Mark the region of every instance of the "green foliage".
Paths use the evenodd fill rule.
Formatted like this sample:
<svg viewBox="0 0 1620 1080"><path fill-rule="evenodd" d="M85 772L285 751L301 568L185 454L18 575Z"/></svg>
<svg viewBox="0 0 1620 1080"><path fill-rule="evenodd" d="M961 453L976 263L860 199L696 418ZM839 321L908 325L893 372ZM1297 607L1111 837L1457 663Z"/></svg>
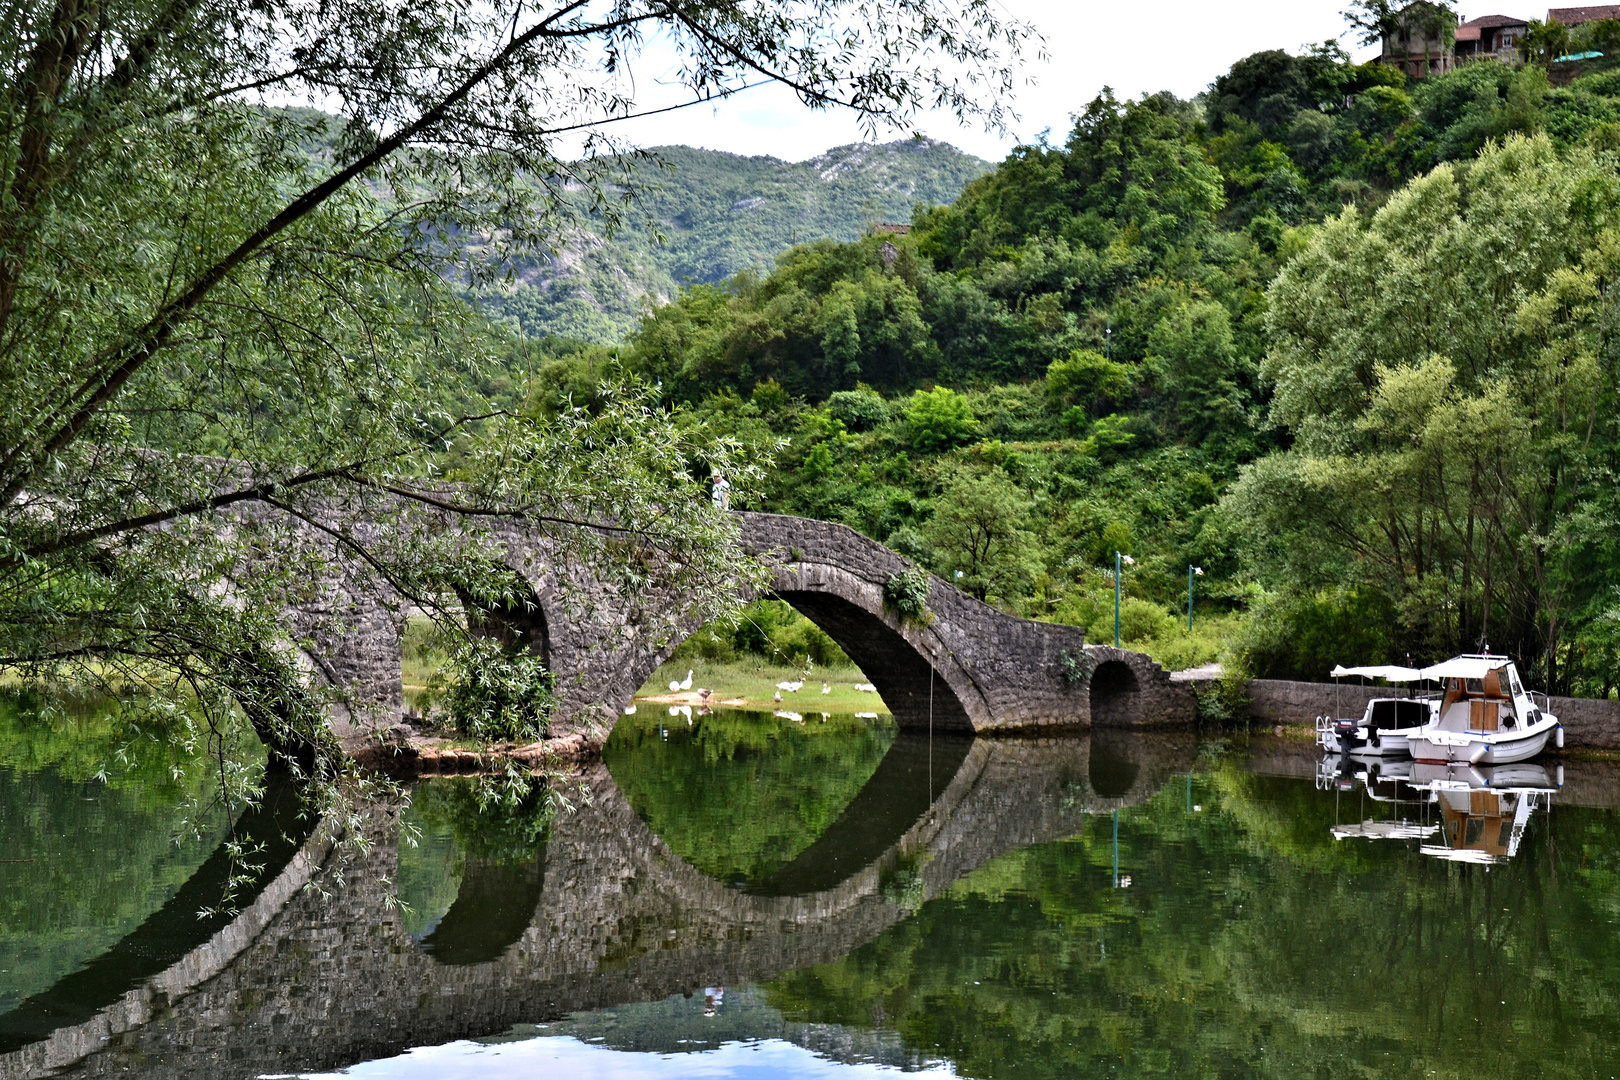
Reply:
<svg viewBox="0 0 1620 1080"><path fill-rule="evenodd" d="M785 602L778 600L758 600L747 605L732 619L716 621L702 628L679 646L671 657L671 663L687 658L727 661L743 656L754 656L773 663L802 669L807 662L820 667L847 667L853 664L831 637Z"/></svg>
<svg viewBox="0 0 1620 1080"><path fill-rule="evenodd" d="M968 402L949 387L940 386L928 391L917 390L912 396L906 408L906 417L912 446L923 452L935 452L952 446L971 438L979 427Z"/></svg>
<svg viewBox="0 0 1620 1080"><path fill-rule="evenodd" d="M1270 418L1292 435L1292 446L1250 465L1225 504L1244 533L1246 558L1260 580L1301 600L1338 587L1340 597L1380 598L1375 610L1347 607L1344 616L1385 640L1347 638L1332 645L1336 658L1359 652L1387 661L1396 650L1426 657L1491 646L1514 656L1555 693L1583 675L1574 645L1581 623L1614 585L1611 487L1594 481L1620 465L1609 297L1614 286L1620 201L1612 165L1576 149L1560 156L1546 136L1493 143L1465 171L1447 165L1412 183L1373 216L1350 211L1325 225L1272 286L1266 375L1275 385ZM1296 642L1293 661L1257 649L1257 666L1326 665L1328 645Z"/></svg>
<svg viewBox="0 0 1620 1080"><path fill-rule="evenodd" d="M1033 502L1001 469L959 469L946 480L925 533L943 568L961 573L950 575L957 585L983 601L993 594L1007 602L1025 594L1037 571L1035 556L1036 542L1028 527Z"/></svg>
<svg viewBox="0 0 1620 1080"><path fill-rule="evenodd" d="M799 723L767 714L728 710L694 718L692 726L644 711L618 720L603 752L603 761L634 810L675 853L709 876L732 885L754 885L793 861L836 821L871 777L897 735L892 720L864 721L845 714Z"/></svg>
<svg viewBox="0 0 1620 1080"><path fill-rule="evenodd" d="M1057 408L1072 406L1082 409L1082 415L1098 408L1122 403L1133 388L1132 370L1128 365L1113 362L1094 350L1076 350L1067 357L1054 361L1046 370L1046 388L1049 401Z"/></svg>
<svg viewBox="0 0 1620 1080"><path fill-rule="evenodd" d="M869 431L882 425L888 418L888 407L881 395L868 387L861 386L851 391L837 391L827 398L827 410L830 415L843 423L848 430L855 432Z"/></svg>
<svg viewBox="0 0 1620 1080"><path fill-rule="evenodd" d="M884 605L897 613L903 622L919 627L925 627L932 621L932 613L927 605L932 586L929 576L921 567L911 566L905 570L890 576L884 586L883 593Z"/></svg>
<svg viewBox="0 0 1620 1080"><path fill-rule="evenodd" d="M555 702L553 675L545 669L539 657L525 650L511 648L494 638L472 637L460 643L449 655L445 668L435 678L436 696L442 696L445 722L453 729L466 737L489 742L530 742L544 737Z"/></svg>

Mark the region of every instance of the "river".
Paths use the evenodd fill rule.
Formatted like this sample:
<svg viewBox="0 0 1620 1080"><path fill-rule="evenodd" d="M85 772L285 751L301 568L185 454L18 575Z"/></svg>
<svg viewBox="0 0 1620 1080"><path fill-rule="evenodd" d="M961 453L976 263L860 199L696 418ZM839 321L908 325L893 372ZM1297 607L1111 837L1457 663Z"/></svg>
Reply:
<svg viewBox="0 0 1620 1080"><path fill-rule="evenodd" d="M263 874L238 913L196 914L219 897L230 813L207 802L207 769L155 743L101 778L95 738L66 741L13 704L0 732L0 1080L48 1075L458 1077L866 1077L899 1071L958 1077L1615 1077L1620 1050L1620 767L1572 760L1493 774L1369 772L1296 742L1096 731L1090 738L973 740L898 731L887 718L723 712L689 718L646 708L619 722L602 758L571 787L575 809L549 816L538 799L496 805L473 778L422 779L409 802L365 806L358 845L335 850L294 816L292 794L277 787L235 830L264 839Z"/></svg>

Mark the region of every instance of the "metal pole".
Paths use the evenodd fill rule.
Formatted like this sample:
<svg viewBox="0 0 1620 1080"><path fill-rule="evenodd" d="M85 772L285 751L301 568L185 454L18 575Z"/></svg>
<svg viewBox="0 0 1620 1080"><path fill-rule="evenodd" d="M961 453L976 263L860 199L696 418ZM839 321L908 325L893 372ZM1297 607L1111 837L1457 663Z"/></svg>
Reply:
<svg viewBox="0 0 1620 1080"><path fill-rule="evenodd" d="M1122 568L1121 553L1116 550L1115 585L1114 640L1114 647L1119 648L1121 643L1120 638L1121 625L1120 618L1121 588L1121 574Z"/></svg>
<svg viewBox="0 0 1620 1080"><path fill-rule="evenodd" d="M1193 629L1193 583L1194 570L1193 566L1189 563L1188 572L1188 630L1190 634Z"/></svg>

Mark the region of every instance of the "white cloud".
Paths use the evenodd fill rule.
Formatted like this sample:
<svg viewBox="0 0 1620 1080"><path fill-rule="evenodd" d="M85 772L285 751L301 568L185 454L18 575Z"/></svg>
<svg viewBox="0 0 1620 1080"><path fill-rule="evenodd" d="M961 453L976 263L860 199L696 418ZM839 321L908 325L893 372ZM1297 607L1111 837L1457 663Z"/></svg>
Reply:
<svg viewBox="0 0 1620 1080"><path fill-rule="evenodd" d="M1014 105L1022 117L1008 138L961 126L949 115L930 114L917 123L919 131L995 161L1019 141L1029 141L1046 128L1060 141L1070 127L1070 118L1107 85L1123 98L1166 89L1186 98L1198 93L1239 58L1263 49L1299 50L1301 46L1336 37L1361 60L1375 52L1357 47L1341 14L1346 0L1241 0L1220 4L1196 0L1137 0L1133 3L1055 3L1038 0L997 0L1012 17L1034 23L1045 36L1049 62L1032 62L1025 71L1036 83L1019 90ZM804 160L831 146L863 140L862 129L851 114L811 111L780 85L753 89L726 101L613 125L619 138L641 146L683 144L744 154L766 154L790 160ZM671 89L643 79L642 107L674 103ZM653 51L640 68L656 71L661 57Z"/></svg>

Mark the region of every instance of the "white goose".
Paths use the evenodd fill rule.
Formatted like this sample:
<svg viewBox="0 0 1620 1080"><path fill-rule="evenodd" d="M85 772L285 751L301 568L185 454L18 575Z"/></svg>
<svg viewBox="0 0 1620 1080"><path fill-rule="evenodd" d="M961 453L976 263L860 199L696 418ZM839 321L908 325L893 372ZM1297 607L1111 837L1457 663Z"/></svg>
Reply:
<svg viewBox="0 0 1620 1080"><path fill-rule="evenodd" d="M672 680L669 684L669 691L674 692L689 690L691 688L693 680L693 672L690 668L684 681L678 681Z"/></svg>

